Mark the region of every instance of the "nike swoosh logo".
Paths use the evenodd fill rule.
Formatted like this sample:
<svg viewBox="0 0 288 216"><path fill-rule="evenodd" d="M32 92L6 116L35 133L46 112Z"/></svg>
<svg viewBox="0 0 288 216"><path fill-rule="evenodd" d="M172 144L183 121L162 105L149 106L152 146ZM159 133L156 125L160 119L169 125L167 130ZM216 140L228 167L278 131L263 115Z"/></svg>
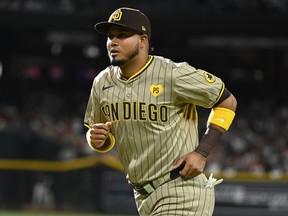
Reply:
<svg viewBox="0 0 288 216"><path fill-rule="evenodd" d="M224 123L224 119L222 118L216 118L213 120L219 121L223 123Z"/></svg>
<svg viewBox="0 0 288 216"><path fill-rule="evenodd" d="M111 85L105 86L105 84L102 88L102 90L105 90L110 88L114 86L115 85Z"/></svg>

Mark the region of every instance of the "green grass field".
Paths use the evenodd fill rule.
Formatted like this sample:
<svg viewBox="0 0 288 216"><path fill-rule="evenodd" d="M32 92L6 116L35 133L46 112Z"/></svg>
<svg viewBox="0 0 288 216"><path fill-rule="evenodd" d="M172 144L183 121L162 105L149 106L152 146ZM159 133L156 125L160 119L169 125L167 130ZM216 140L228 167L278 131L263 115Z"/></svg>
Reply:
<svg viewBox="0 0 288 216"><path fill-rule="evenodd" d="M110 214L105 214L89 213L91 214L83 213L71 213L53 212L29 212L25 211L21 212L15 211L0 211L0 216L130 216L132 215Z"/></svg>

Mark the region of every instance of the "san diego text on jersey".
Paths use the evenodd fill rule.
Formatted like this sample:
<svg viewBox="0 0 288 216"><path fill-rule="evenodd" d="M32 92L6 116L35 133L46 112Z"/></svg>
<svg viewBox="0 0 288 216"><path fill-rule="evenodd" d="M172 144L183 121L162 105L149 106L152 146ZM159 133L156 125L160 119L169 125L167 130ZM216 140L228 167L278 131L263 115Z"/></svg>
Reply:
<svg viewBox="0 0 288 216"><path fill-rule="evenodd" d="M117 103L105 104L101 109L104 115L109 121L130 120L150 121L153 122L161 122L166 123L168 120L168 107L164 105L148 104L144 102L133 102L123 101L125 102Z"/></svg>

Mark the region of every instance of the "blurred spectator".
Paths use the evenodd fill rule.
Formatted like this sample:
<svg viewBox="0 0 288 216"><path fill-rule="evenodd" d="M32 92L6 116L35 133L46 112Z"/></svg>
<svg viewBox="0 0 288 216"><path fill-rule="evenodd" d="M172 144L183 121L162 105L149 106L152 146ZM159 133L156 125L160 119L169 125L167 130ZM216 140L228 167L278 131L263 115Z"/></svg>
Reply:
<svg viewBox="0 0 288 216"><path fill-rule="evenodd" d="M53 179L49 176L42 176L34 185L33 187L32 200L33 207L38 208L45 209L45 210L49 209L54 209L55 207L55 200L54 195L52 189Z"/></svg>

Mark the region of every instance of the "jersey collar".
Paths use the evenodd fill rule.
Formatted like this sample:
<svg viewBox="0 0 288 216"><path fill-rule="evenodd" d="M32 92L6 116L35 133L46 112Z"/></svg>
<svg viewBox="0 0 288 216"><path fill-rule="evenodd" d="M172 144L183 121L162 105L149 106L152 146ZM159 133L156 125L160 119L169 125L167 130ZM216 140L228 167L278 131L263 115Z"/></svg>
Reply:
<svg viewBox="0 0 288 216"><path fill-rule="evenodd" d="M118 70L118 76L119 78L128 82L129 81L140 75L150 64L152 61L154 57L149 55L149 58L147 62L141 69L128 79L123 76L120 70Z"/></svg>

